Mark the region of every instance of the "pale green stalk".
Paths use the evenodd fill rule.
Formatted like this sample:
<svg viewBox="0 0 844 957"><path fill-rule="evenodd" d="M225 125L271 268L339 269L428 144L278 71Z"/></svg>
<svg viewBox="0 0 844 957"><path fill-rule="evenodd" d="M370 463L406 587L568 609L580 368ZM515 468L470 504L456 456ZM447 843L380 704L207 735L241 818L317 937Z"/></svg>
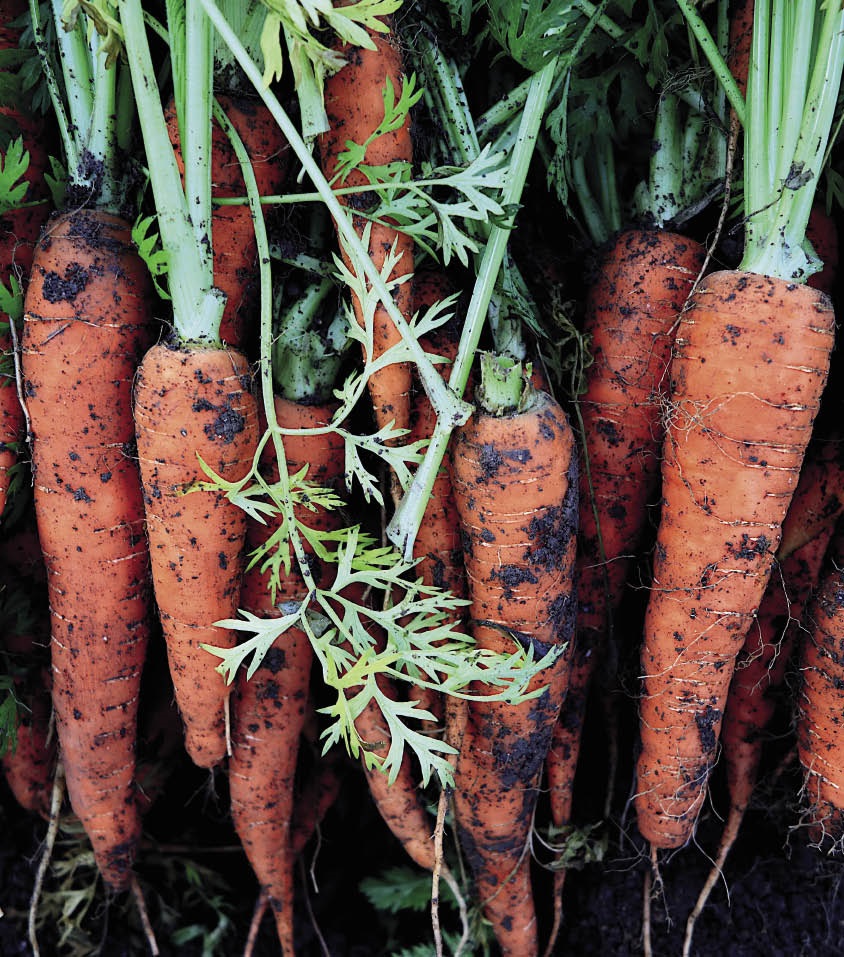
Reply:
<svg viewBox="0 0 844 957"><path fill-rule="evenodd" d="M495 224L490 230L465 318L457 355L449 381L451 388L460 396L464 392L509 239L510 229ZM413 545L453 430L459 423L439 417L424 459L415 472L412 482L387 528L388 537L409 561L412 557ZM512 158L507 188L501 202L506 206L516 206L520 201L557 65L557 59L553 58L544 68L533 76Z"/></svg>
<svg viewBox="0 0 844 957"><path fill-rule="evenodd" d="M805 247L805 233L830 135L844 64L844 15L839 4L830 2L820 7L812 0L757 0L754 11L754 29L748 80L748 121L745 130L744 167L746 226L745 254L740 269L789 280L803 281L820 267Z"/></svg>
<svg viewBox="0 0 844 957"><path fill-rule="evenodd" d="M216 342L224 303L212 288L213 274L210 262L202 251L195 235L179 171L169 137L157 87L152 80L155 74L147 38L141 0L118 0L124 32L126 54L133 81L136 103L147 155L150 159L149 172L162 240L169 254L170 275L178 278L171 285L174 324L177 334L183 342ZM186 166L191 163L190 157L185 153ZM208 334L216 327L216 337Z"/></svg>
<svg viewBox="0 0 844 957"><path fill-rule="evenodd" d="M57 123L59 133L68 163L75 155L76 147L70 131L70 124L61 94L59 84L47 53L46 40L41 26L40 7L38 0L29 0L29 7L35 44L40 53L41 64Z"/></svg>

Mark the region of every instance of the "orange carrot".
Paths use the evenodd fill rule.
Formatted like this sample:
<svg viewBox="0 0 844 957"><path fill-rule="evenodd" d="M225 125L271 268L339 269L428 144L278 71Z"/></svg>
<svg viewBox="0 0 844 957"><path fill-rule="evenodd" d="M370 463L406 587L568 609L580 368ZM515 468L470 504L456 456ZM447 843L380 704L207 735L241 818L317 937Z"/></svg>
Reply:
<svg viewBox="0 0 844 957"><path fill-rule="evenodd" d="M257 245L250 210L247 204L214 206L212 217L212 240L214 256L214 283L227 297L220 329L220 340L235 348L243 348L256 305L257 281ZM260 195L272 195L282 192L289 168L289 145L263 102L255 98L219 94L215 97L240 137L251 161ZM214 122L212 128L212 199L246 197L246 188L239 164L229 139L219 124ZM176 111L172 101L166 111L168 129L180 172L184 175L184 160L181 152Z"/></svg>
<svg viewBox="0 0 844 957"><path fill-rule="evenodd" d="M403 80L402 55L394 33L384 35L369 31L369 35L375 45L375 50L343 46L338 50L349 62L325 81L325 104L330 130L321 136L319 145L323 173L330 182L334 176L340 155L348 141L362 145L378 127L384 117L382 94L390 81L397 96ZM411 369L407 363L394 363L373 374L368 382L376 423L380 429L394 420L396 428L407 429L410 424ZM382 269L387 255L395 243L401 257L389 280L413 273L413 241L408 237L384 224L372 224L368 253L378 269ZM398 161L412 162L412 148L409 121L397 129L380 135L368 145L365 164L376 166ZM375 309L373 324L373 359L378 357L402 338L382 304ZM393 291L395 301L406 320L411 317L411 292L409 284L404 282ZM356 168L342 181L345 186L367 185L368 179ZM358 322L364 325L361 303L354 297L354 306ZM367 222L360 217L353 217L355 228L361 235ZM342 196L340 201L354 209L354 202Z"/></svg>
<svg viewBox="0 0 844 957"><path fill-rule="evenodd" d="M102 211L79 210L52 218L37 248L25 303L22 362L30 421L36 514L49 585L52 640L53 700L70 801L92 842L99 867L107 883L117 889L126 887L140 834L140 822L134 798L135 745L139 686L148 634L148 555L143 528L143 502L133 446L131 391L138 360L151 335L147 303L148 275L132 244L128 223Z"/></svg>
<svg viewBox="0 0 844 957"><path fill-rule="evenodd" d="M25 513L21 523L0 542L0 575L5 597L11 604L4 609L3 630L0 645L9 655L9 671L15 675L15 695L23 706L18 726L16 747L6 752L0 760L10 790L21 806L45 818L49 817L51 785L55 761L55 743L50 731L51 714L49 660L48 654L50 635L49 609L46 591L46 578L33 510Z"/></svg>
<svg viewBox="0 0 844 957"><path fill-rule="evenodd" d="M806 805L804 822L809 825L810 840L828 852L840 850L844 829L844 802L841 797L844 780L844 755L841 730L842 720L841 689L843 685L841 649L844 632L844 550L840 524L829 551L829 557L817 592L808 609L806 625L808 633L803 638L801 656L802 683L799 696L798 731L798 753L804 772L803 798Z"/></svg>
<svg viewBox="0 0 844 957"><path fill-rule="evenodd" d="M258 440L258 417L247 360L239 353L221 348L157 345L148 351L138 371L135 392L135 421L155 595L168 649L168 657L177 701L185 726L186 748L193 761L201 767L214 767L226 755L225 707L230 692L211 655L200 647L204 644L233 648L235 632L213 626L215 621L236 617L243 574L246 514L216 489L192 489L194 483L208 481L198 458L224 480L236 482L245 477L251 467Z"/></svg>
<svg viewBox="0 0 844 957"><path fill-rule="evenodd" d="M678 847L689 839L705 794L709 772L714 762L725 702L736 659L767 585L783 521L794 491L828 369L833 323L829 297L811 288L745 271L715 273L702 281L681 318L671 370L670 406L662 469L662 509L642 654L643 690L640 706L641 749L635 802L640 832L656 848Z"/></svg>
<svg viewBox="0 0 844 957"><path fill-rule="evenodd" d="M712 868L687 923L685 953L689 953L695 924L723 870L728 855L736 840L757 782L765 732L775 712L774 694L784 681L788 663L802 625L803 610L817 584L823 560L833 532L837 514L830 514L825 526L781 561L779 568L774 570L759 608L756 624L749 629L737 661L727 700L721 737L729 802L729 811ZM806 510L811 511L819 496L827 496L835 487L844 491L844 484L837 442L820 444L821 453L814 455L811 446L783 527L783 542L793 529L806 527ZM839 499L838 515L844 508L844 503Z"/></svg>
<svg viewBox="0 0 844 957"><path fill-rule="evenodd" d="M545 393L533 395L524 411L497 416L479 411L453 435L452 481L462 529L473 635L479 647L512 652L514 641L532 649L537 657L570 640L575 611L572 591L577 513L576 451L572 432L562 408ZM539 698L516 705L478 700L469 703L455 775L455 809L460 840L475 876L478 895L504 955L528 956L537 952L538 941L530 874L529 836L543 766L569 677L565 655L533 680L531 688L548 687Z"/></svg>
<svg viewBox="0 0 844 957"><path fill-rule="evenodd" d="M232 751L229 777L233 820L248 857L273 910L282 951L293 954L293 867L296 855L291 835L299 738L307 715L308 689L313 656L309 638L300 628L290 628L277 639L250 680L242 669L238 676L233 705ZM293 475L308 463L307 479L325 487L339 482L344 465L343 438L335 431L320 436L288 435L283 441L288 470ZM240 607L263 618L280 616L279 603L304 600L306 587L298 570L283 578L273 600L269 575L258 562L245 574ZM275 416L282 427L292 429L319 428L329 423L337 405L308 405L275 397ZM311 513L303 506L296 506L297 516L311 527L327 531L338 527L342 520L336 511L321 509ZM250 553L265 544L281 525L281 517L264 525L250 520L246 545ZM279 480L274 446L268 445L264 465L269 483ZM326 587L328 568L321 571L308 543L315 577Z"/></svg>

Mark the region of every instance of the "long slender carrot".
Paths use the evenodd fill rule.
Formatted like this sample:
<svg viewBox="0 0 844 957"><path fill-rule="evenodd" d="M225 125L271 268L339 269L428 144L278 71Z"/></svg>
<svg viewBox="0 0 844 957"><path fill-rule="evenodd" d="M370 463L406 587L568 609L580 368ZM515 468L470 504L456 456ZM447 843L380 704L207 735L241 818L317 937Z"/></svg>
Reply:
<svg viewBox="0 0 844 957"><path fill-rule="evenodd" d="M22 360L31 430L35 501L39 535L46 563L52 621L53 702L70 800L92 842L103 877L114 888L126 887L141 830L134 796L135 741L139 685L148 635L149 574L140 483L134 454L131 391L137 364L151 337L147 272L132 244L129 225L117 216L97 210L81 210L52 219L37 249L25 302Z"/></svg>
<svg viewBox="0 0 844 957"><path fill-rule="evenodd" d="M210 768L221 762L226 752L225 707L230 691L201 644L233 647L235 632L213 626L213 622L234 617L238 606L243 572L246 514L217 489L194 487L207 479L198 458L224 480L236 482L245 477L251 467L258 440L258 417L247 360L239 353L212 347L158 344L147 352L138 371L135 390L135 423L156 601L165 635L176 697L185 725L186 749L195 763Z"/></svg>
<svg viewBox="0 0 844 957"><path fill-rule="evenodd" d="M212 240L214 256L214 285L226 294L226 304L221 321L220 340L234 348L244 348L250 319L255 310L257 289L256 274L257 244L250 210L246 204L215 205L212 214ZM217 94L217 100L243 142L252 163L259 194L270 195L281 192L287 177L289 165L289 145L261 100L251 97ZM212 128L212 195L214 199L245 197L246 189L240 167L230 142L220 125L215 122ZM176 109L172 102L167 107L167 127L180 171L184 176L184 161L181 151Z"/></svg>
<svg viewBox="0 0 844 957"><path fill-rule="evenodd" d="M330 130L320 137L319 148L323 171L329 182L333 178L347 141L362 144L375 132L384 118L383 93L389 81L397 95L403 80L402 57L397 37L391 32L385 35L370 31L369 35L376 48L372 50L342 46L338 52L347 57L347 64L325 81L325 106ZM396 428L407 429L410 424L411 369L408 363L393 363L374 373L367 382L376 422L380 429L394 420ZM373 224L369 238L368 253L377 267L382 270L387 255L394 245L401 256L390 279L413 273L413 241L408 237L384 224ZM411 163L413 156L409 119L398 127L375 138L367 147L365 161L368 165L379 166L398 161ZM373 357L377 358L402 339L382 304L378 304L373 317ZM394 298L405 319L411 316L411 289L406 281L394 289ZM360 170L354 168L345 179L344 186L365 185L368 181ZM364 318L361 303L353 296L353 303L358 321L363 326ZM355 216L354 226L361 234L367 221ZM354 208L345 197L341 202Z"/></svg>
<svg viewBox="0 0 844 957"><path fill-rule="evenodd" d="M727 858L738 835L757 782L766 729L774 716L776 692L782 684L802 627L803 610L817 584L823 560L844 502L838 496L838 509L827 513L826 524L809 539L784 557L772 575L758 611L756 624L749 629L737 661L726 704L721 740L729 803L729 810L710 874L687 921L684 954L690 954L695 924L723 870ZM840 452L837 442L827 442L810 449L783 527L783 541L793 535L793 530L805 527L819 499L827 499L835 490L844 491Z"/></svg>
<svg viewBox="0 0 844 957"><path fill-rule="evenodd" d="M844 758L841 733L842 639L844 632L844 554L839 523L817 593L807 611L807 630L802 643L800 667L802 676L799 698L798 727L798 753L804 773L803 798L806 809L803 821L808 826L810 840L828 852L839 850L844 836L844 802L841 797L844 780Z"/></svg>
<svg viewBox="0 0 844 957"><path fill-rule="evenodd" d="M283 953L293 953L293 871L296 854L291 837L299 738L308 713L309 682L313 655L309 638L300 628L290 628L276 640L253 676L247 680L243 671L238 675L233 705L232 751L229 775L233 821L262 888L268 892ZM288 469L292 475L308 464L307 479L325 487L339 482L344 465L343 440L337 431L319 435L289 435L283 440ZM259 561L245 574L240 607L262 617L280 616L279 603L304 600L306 587L297 571L283 578L273 597L268 574ZM278 423L286 429L319 429L329 423L337 404L308 405L275 396L275 412ZM337 512L323 509L311 514L304 506L296 506L297 515L311 527L327 531L338 527L342 520ZM247 549L251 552L265 544L281 525L281 516L265 525L250 521L247 536ZM269 483L279 479L271 445L264 464ZM328 567L319 573L313 551L309 546L315 577L327 586Z"/></svg>
<svg viewBox="0 0 844 957"><path fill-rule="evenodd" d="M516 640L539 655L570 640L574 621L573 570L577 521L577 460L573 434L562 408L548 395L538 392L522 410L499 416L478 412L454 434L451 469L454 493L461 521L473 633L478 645L506 652ZM530 875L529 837L541 772L568 683L568 663L563 655L531 683L534 688L548 686L539 698L517 705L479 700L469 702L455 774L455 809L460 840L475 875L478 896L503 953L526 957L537 952L538 938Z"/></svg>
<svg viewBox="0 0 844 957"><path fill-rule="evenodd" d="M644 684L640 707L641 754L638 762L636 806L640 832L655 848L678 847L688 840L704 797L707 779L715 757L725 701L736 658L763 595L827 375L833 325L831 303L823 293L779 279L739 271L714 273L700 284L681 320L672 364L670 408L662 468L663 498L642 658Z"/></svg>
<svg viewBox="0 0 844 957"><path fill-rule="evenodd" d="M51 713L49 659L50 619L46 588L46 575L35 523L34 510L29 509L12 532L5 534L0 544L0 580L9 606L4 608L1 647L9 656L10 669L15 679L15 695L23 706L16 734L16 748L7 751L0 760L9 787L21 807L49 818L51 784L55 762L55 739L50 733Z"/></svg>

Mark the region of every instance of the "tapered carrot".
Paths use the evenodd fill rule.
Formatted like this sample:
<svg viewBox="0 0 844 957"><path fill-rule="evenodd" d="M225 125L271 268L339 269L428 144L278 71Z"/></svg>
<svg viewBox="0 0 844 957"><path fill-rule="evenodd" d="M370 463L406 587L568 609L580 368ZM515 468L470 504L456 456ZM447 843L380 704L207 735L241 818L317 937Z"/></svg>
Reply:
<svg viewBox="0 0 844 957"><path fill-rule="evenodd" d="M662 470L663 498L642 658L644 682L640 708L642 751L638 762L636 806L640 832L656 848L681 846L689 838L703 799L719 736L726 696L736 659L767 585L785 514L792 497L827 374L833 327L831 303L823 293L785 281L740 271L714 273L700 284L681 320L672 366L670 406Z"/></svg>
<svg viewBox="0 0 844 957"><path fill-rule="evenodd" d="M725 767L729 809L713 866L687 922L684 953L689 954L696 921L706 905L709 895L721 876L727 858L738 835L757 782L766 730L775 713L775 694L783 684L794 646L799 644L804 608L817 584L823 560L844 502L838 497L838 511L828 513L826 524L815 532L814 536L789 553L774 570L759 608L756 622L748 631L736 665L727 700L721 737L722 761ZM792 536L793 530L805 527L818 500L844 490L844 476L837 442L819 443L820 452L810 449L783 527L783 541Z"/></svg>
<svg viewBox="0 0 844 957"><path fill-rule="evenodd" d="M138 371L135 392L135 422L155 595L165 636L176 696L185 726L185 746L195 764L209 768L221 762L226 753L225 710L229 690L202 643L231 648L235 643L234 632L213 626L215 621L234 618L238 606L244 562L246 514L217 489L194 489L194 484L208 481L198 458L224 480L236 482L245 477L251 467L258 440L258 418L248 365L241 353L211 347L159 344L148 351Z"/></svg>
<svg viewBox="0 0 844 957"><path fill-rule="evenodd" d="M844 833L844 802L841 797L844 786L844 759L841 730L842 720L841 689L843 685L841 648L844 637L844 555L840 524L829 550L829 557L816 594L808 608L805 632L802 643L800 667L802 680L799 694L798 733L798 752L804 775L802 797L806 809L802 823L809 825L809 839L828 852L839 851Z"/></svg>
<svg viewBox="0 0 844 957"><path fill-rule="evenodd" d="M308 636L299 627L286 630L267 653L254 675L248 681L242 669L238 676L233 704L232 752L229 773L232 816L245 851L263 889L267 891L283 953L293 953L293 870L296 854L291 837L299 738L308 712L309 684L313 654ZM283 443L288 470L292 475L308 464L307 479L323 487L339 483L344 465L343 440L337 431L319 435L286 435ZM283 577L273 596L269 576L259 561L245 574L240 607L260 617L279 617L281 602L300 601L306 597L306 586L297 570ZM322 428L330 422L336 404L309 405L275 397L275 415L280 426L290 429ZM299 518L311 527L327 531L338 528L342 521L337 511L322 509L312 513L300 504L295 510ZM282 517L267 523L249 522L247 549L251 552L265 544L281 525ZM264 466L268 483L279 480L274 446L268 445ZM314 563L312 571L323 587L328 587L329 566L321 570L310 546L306 546Z"/></svg>
<svg viewBox="0 0 844 957"><path fill-rule="evenodd" d="M50 733L51 714L49 659L50 619L46 588L46 576L35 524L34 510L29 509L17 526L0 541L0 576L8 606L4 608L0 648L8 654L9 671L14 675L15 695L22 705L14 749L7 750L0 760L7 783L20 806L45 818L49 816L50 795L56 752L54 735Z"/></svg>
<svg viewBox="0 0 844 957"><path fill-rule="evenodd" d="M214 258L214 283L226 296L226 304L221 321L220 340L232 347L243 348L257 300L257 246L251 213L247 204L214 205L212 216L212 239ZM289 145L262 101L244 96L217 94L217 100L243 142L252 164L259 193L264 196L282 192L289 168ZM240 166L228 137L216 121L212 128L212 198L217 199L245 197L246 189ZM167 125L180 171L184 176L184 162L181 151L176 111L172 101L167 110Z"/></svg>
<svg viewBox="0 0 844 957"><path fill-rule="evenodd" d="M135 740L139 685L148 635L149 574L140 483L134 454L131 391L137 364L151 337L147 273L131 242L129 225L115 215L95 210L80 210L52 218L36 251L25 303L22 360L32 437L35 505L49 588L52 638L53 700L70 801L91 840L103 876L113 888L126 887L140 834L140 822L134 799Z"/></svg>
<svg viewBox="0 0 844 957"><path fill-rule="evenodd" d="M348 141L363 145L376 130L384 117L383 93L389 81L397 96L403 81L402 57L397 38L392 32L385 35L370 31L369 35L376 48L372 50L341 45L339 52L347 58L347 64L325 81L325 106L330 130L320 137L319 148L324 175L331 181L337 169L341 153ZM371 375L368 384L376 422L380 428L394 421L396 428L407 429L410 423L411 370L408 363L393 363ZM386 225L373 223L369 239L368 253L380 271L394 243L401 257L389 279L413 273L413 243L410 238ZM409 119L397 128L378 136L368 145L364 162L373 167L395 162L411 162L413 155ZM373 321L373 359L378 357L402 338L383 306L379 304L375 310ZM411 289L406 281L394 289L393 296L404 317L409 320L411 312ZM342 186L367 185L367 178L355 168L344 178ZM361 302L353 295L353 303L358 321L363 326L364 320ZM352 217L355 227L361 235L367 222L359 217ZM347 198L341 198L342 203L354 209L353 203Z"/></svg>
<svg viewBox="0 0 844 957"><path fill-rule="evenodd" d="M577 460L572 431L560 406L547 395L540 392L529 400L525 409L500 416L478 412L455 433L452 454L452 481L463 534L473 636L479 646L505 652L518 642L539 656L570 640L574 622L573 569L577 523ZM479 700L470 702L455 772L455 803L458 834L475 876L478 896L504 954L536 954L538 941L530 874L529 835L543 766L568 681L567 662L564 655L532 681L532 688L548 685L540 697L517 705Z"/></svg>

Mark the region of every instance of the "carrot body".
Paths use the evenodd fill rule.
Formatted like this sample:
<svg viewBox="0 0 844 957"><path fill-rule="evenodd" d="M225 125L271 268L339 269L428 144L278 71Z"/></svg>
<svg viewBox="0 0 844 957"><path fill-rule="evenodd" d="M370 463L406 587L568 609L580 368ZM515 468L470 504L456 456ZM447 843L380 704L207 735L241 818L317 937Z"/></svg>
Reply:
<svg viewBox="0 0 844 957"><path fill-rule="evenodd" d="M300 736L306 717L313 652L307 634L293 627L279 637L249 681L242 670L238 676L233 705L233 728L229 778L233 821L262 889L267 891L283 953L293 953L293 868L296 854L291 837L291 822L294 810L294 785ZM341 479L344 461L342 436L335 432L315 436L285 435L285 455L291 475L309 463L308 479L326 487ZM281 581L273 603L268 574L261 571L259 562L245 574L240 607L262 617L279 617L281 602L304 600L306 588L297 570ZM329 423L336 406L308 406L275 397L275 414L280 425L287 428L316 429ZM337 528L341 520L337 512L321 509L315 513L297 505L298 516L310 526L326 530ZM250 552L264 544L281 525L281 517L264 524L249 522L246 545ZM263 458L268 482L279 480L274 447L270 442Z"/></svg>
<svg viewBox="0 0 844 957"><path fill-rule="evenodd" d="M112 888L126 887L141 827L134 800L135 745L139 686L148 635L149 577L140 482L133 454L132 383L140 356L151 338L146 269L131 244L129 224L107 213L83 210L53 218L37 248L26 298L22 350L23 373L32 432L32 458L38 530L47 570L51 616L54 711L71 803L91 839L101 872Z"/></svg>
<svg viewBox="0 0 844 957"><path fill-rule="evenodd" d="M842 649L844 642L844 566L840 528L830 549L830 559L825 568L817 593L809 606L801 654L802 684L799 697L798 730L798 753L804 772L803 798L807 806L806 820L810 827L810 840L828 850L839 850L844 832L844 801L841 796L844 785L844 743L841 738L844 715L841 699L841 689L844 684Z"/></svg>
<svg viewBox="0 0 844 957"><path fill-rule="evenodd" d="M583 427L583 445L588 467L580 471L580 508L577 563L578 612L569 688L548 760L552 819L558 827L568 822L589 682L597 662L604 657L611 618L622 598L631 563L647 521L647 506L653 500L659 479L659 456L663 437L662 410L676 322L703 263L704 251L700 244L678 234L655 230L627 230L620 235L602 262L597 280L590 289L583 332L591 337L592 364L587 371L587 389L579 401Z"/></svg>
<svg viewBox="0 0 844 957"><path fill-rule="evenodd" d="M236 617L244 565L246 514L227 499L223 492L211 489L188 491L192 483L208 481L197 456L226 481L239 481L249 472L258 442L257 404L251 393L247 360L238 352L209 348L173 348L158 344L148 351L138 371L135 394L135 421L155 595L164 632L177 702L184 722L186 748L195 764L209 768L221 762L226 752L224 709L230 691L215 668L214 657L199 646L204 643L229 648L235 644L235 632L214 626L215 621Z"/></svg>
<svg viewBox="0 0 844 957"><path fill-rule="evenodd" d="M249 206L245 204L214 206L212 214L212 240L214 260L214 284L226 294L226 304L220 326L220 340L233 348L243 348L248 324L256 305L257 282L256 275L257 244ZM239 135L250 158L260 195L271 195L282 192L289 168L289 144L262 101L241 96L217 94L216 98ZM214 121L212 128L212 199L246 197L246 188L238 160L227 136L220 125ZM166 110L167 124L180 172L184 172L176 111L172 101Z"/></svg>
<svg viewBox="0 0 844 957"><path fill-rule="evenodd" d="M425 584L448 591L458 598L466 598L466 581L459 522L449 473L445 463L435 479L422 522L413 545L413 558L419 560L414 572ZM444 273L429 271L416 274L413 280L413 312L427 309L455 291ZM457 353L460 331L456 322L452 320L438 328L422 342L426 352L445 358L449 362L436 366L447 382ZM424 390L417 384L412 400L410 441L430 440L436 425L436 414ZM430 689L418 688L412 693L423 708L435 716L434 728L442 723L443 703L439 693ZM454 619L455 623L465 618L465 608Z"/></svg>
<svg viewBox="0 0 844 957"><path fill-rule="evenodd" d="M321 136L319 144L322 168L327 179L332 179L347 141L363 144L384 119L383 92L389 79L398 97L401 86L403 69L401 52L394 34L369 33L377 49L371 50L342 46L338 52L349 58L347 64L325 81L325 104L330 130ZM396 428L409 429L411 373L409 363L394 363L373 374L367 383L378 428L395 421ZM413 273L413 241L387 225L372 224L368 252L378 270L383 269L385 258L395 243L401 258L389 279ZM413 154L409 122L395 130L379 136L367 147L365 163L373 167L399 161L410 162ZM401 341L401 337L384 306L380 303L373 314L373 357L378 358L391 346ZM409 320L411 313L411 285L405 281L393 290L393 297L403 316ZM345 186L365 185L369 180L358 170L352 170L344 182ZM353 303L358 323L365 325L361 303L353 296ZM354 227L361 236L366 223L362 217L353 217ZM353 199L341 197L340 202L354 208ZM344 257L347 268L352 264Z"/></svg>
<svg viewBox="0 0 844 957"><path fill-rule="evenodd" d="M572 431L560 406L545 393L538 393L527 411L498 418L479 412L455 433L452 455L452 482L461 523L474 638L479 646L501 651L512 651L514 640L532 648L538 656L570 640L574 621L573 573L577 515L576 453ZM455 774L455 808L460 839L475 876L479 896L503 953L525 957L537 951L537 932L531 885L528 842L542 769L568 681L567 661L564 656L534 680L534 687L548 686L539 698L517 705L472 700L468 705Z"/></svg>
<svg viewBox="0 0 844 957"><path fill-rule="evenodd" d="M714 761L726 697L736 659L765 590L785 517L797 480L828 369L834 319L829 298L810 288L744 272L719 272L702 281L681 319L672 363L670 406L662 470L662 512L656 547L652 590L646 614L642 666L644 679L640 710L641 754L638 762L636 806L640 832L656 848L678 847L688 840L704 797L709 771Z"/></svg>

